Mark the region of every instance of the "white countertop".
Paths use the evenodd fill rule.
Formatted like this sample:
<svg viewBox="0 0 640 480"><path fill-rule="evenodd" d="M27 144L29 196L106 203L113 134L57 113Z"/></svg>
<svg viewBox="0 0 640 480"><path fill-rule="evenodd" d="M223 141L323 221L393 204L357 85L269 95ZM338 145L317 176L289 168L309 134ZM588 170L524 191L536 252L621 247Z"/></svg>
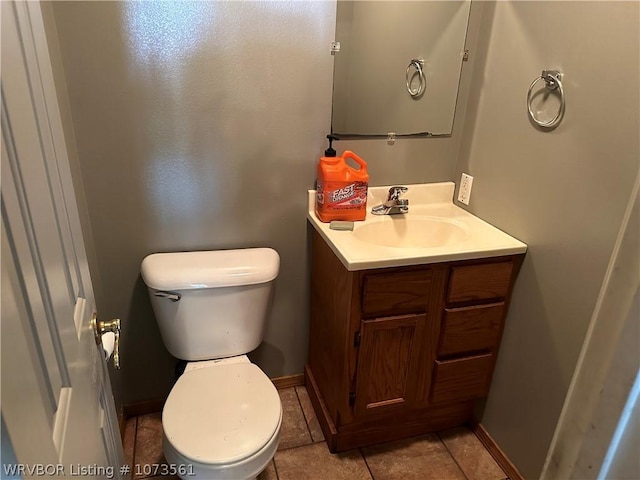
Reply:
<svg viewBox="0 0 640 480"><path fill-rule="evenodd" d="M367 215L364 221L354 222L354 231L331 230L328 223L320 222L315 213L315 190L308 190L308 220L325 240L347 269L351 271L379 268L423 264L526 253L527 245L452 203L455 185L452 181L441 183L407 185L408 191L402 198L409 199L409 213L397 215L371 215L371 208L386 201L389 187L369 187L367 203ZM401 242L408 226L422 224L420 234L424 240L424 246L416 246L409 242L407 246L391 246L396 239ZM456 234L436 238L441 224ZM429 239L431 225L433 228L433 243Z"/></svg>

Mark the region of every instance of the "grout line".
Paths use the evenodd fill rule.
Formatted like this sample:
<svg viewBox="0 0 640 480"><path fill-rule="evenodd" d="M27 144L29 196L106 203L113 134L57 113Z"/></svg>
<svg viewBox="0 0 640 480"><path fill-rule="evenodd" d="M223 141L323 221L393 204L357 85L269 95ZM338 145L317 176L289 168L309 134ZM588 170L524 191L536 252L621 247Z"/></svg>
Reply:
<svg viewBox="0 0 640 480"><path fill-rule="evenodd" d="M460 471L465 479L469 480L464 470L458 461L446 444L442 439L441 435L440 437L440 432L435 432L435 433L439 440L445 448L447 452L453 460L454 462L458 467Z"/></svg>
<svg viewBox="0 0 640 480"><path fill-rule="evenodd" d="M278 449L276 452L276 454L280 452L287 452L287 451L301 448L308 447L318 444L316 443L306 443L308 444L297 445L290 447L282 449ZM275 454L274 457L275 459Z"/></svg>
<svg viewBox="0 0 640 480"><path fill-rule="evenodd" d="M358 448L358 450L365 463L365 465L369 473L372 480L376 480L375 479L374 475L368 463L365 455L361 448Z"/></svg>
<svg viewBox="0 0 640 480"><path fill-rule="evenodd" d="M310 428L309 423L303 408L298 394L297 387L293 386L295 387L292 387L296 396L297 401L303 416L308 433L311 440L311 444L316 443L313 438L313 436Z"/></svg>
<svg viewBox="0 0 640 480"><path fill-rule="evenodd" d="M272 461L273 464L276 477L276 480L279 480L279 476L277 466L275 460L275 453L274 456L271 461ZM276 453L277 455L277 450Z"/></svg>
<svg viewBox="0 0 640 480"><path fill-rule="evenodd" d="M135 474L136 456L138 438L138 416L135 417L135 420L134 435L131 462L132 462L131 469L131 474L130 478L133 479Z"/></svg>

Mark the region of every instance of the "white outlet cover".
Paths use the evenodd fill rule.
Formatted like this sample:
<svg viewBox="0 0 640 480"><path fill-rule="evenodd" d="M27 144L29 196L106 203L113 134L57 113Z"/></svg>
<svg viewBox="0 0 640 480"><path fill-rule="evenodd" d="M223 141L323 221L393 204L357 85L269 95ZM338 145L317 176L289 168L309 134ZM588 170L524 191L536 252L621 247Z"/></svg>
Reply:
<svg viewBox="0 0 640 480"><path fill-rule="evenodd" d="M473 177L467 174L462 173L459 191L458 194L458 201L466 205L469 205L470 198L473 180Z"/></svg>

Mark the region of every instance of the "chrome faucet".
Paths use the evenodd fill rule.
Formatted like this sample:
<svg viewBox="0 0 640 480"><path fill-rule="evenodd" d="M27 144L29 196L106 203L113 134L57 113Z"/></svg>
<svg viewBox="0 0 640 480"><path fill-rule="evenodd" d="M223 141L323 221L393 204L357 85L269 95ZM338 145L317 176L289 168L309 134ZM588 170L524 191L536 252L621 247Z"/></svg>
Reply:
<svg viewBox="0 0 640 480"><path fill-rule="evenodd" d="M406 214L409 210L409 200L400 198L403 194L407 192L409 188L402 186L394 186L389 189L387 201L372 208L371 213L377 215L383 215Z"/></svg>

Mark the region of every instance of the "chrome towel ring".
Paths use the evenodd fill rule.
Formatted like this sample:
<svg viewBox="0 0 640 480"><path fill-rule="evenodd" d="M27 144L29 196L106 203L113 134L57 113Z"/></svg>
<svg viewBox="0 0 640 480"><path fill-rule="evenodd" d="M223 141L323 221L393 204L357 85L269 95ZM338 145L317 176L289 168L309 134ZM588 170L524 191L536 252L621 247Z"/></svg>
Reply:
<svg viewBox="0 0 640 480"><path fill-rule="evenodd" d="M407 90L411 97L415 98L419 97L424 93L426 86L426 81L423 68L425 62L424 59L419 58L417 59L411 59L408 66L406 70L406 86ZM411 87L412 80L416 73L418 76L419 84L416 90ZM415 68L415 72L412 72L412 67Z"/></svg>
<svg viewBox="0 0 640 480"><path fill-rule="evenodd" d="M529 88L527 96L527 104L529 116L534 123L540 127L551 128L557 126L560 122L563 116L565 108L565 96L561 80L562 74L561 72L554 70L543 70L540 76L533 80ZM557 113L551 120L544 122L537 119L532 109L533 88L539 80L544 80L547 90L552 91L558 89L560 96L560 106Z"/></svg>

